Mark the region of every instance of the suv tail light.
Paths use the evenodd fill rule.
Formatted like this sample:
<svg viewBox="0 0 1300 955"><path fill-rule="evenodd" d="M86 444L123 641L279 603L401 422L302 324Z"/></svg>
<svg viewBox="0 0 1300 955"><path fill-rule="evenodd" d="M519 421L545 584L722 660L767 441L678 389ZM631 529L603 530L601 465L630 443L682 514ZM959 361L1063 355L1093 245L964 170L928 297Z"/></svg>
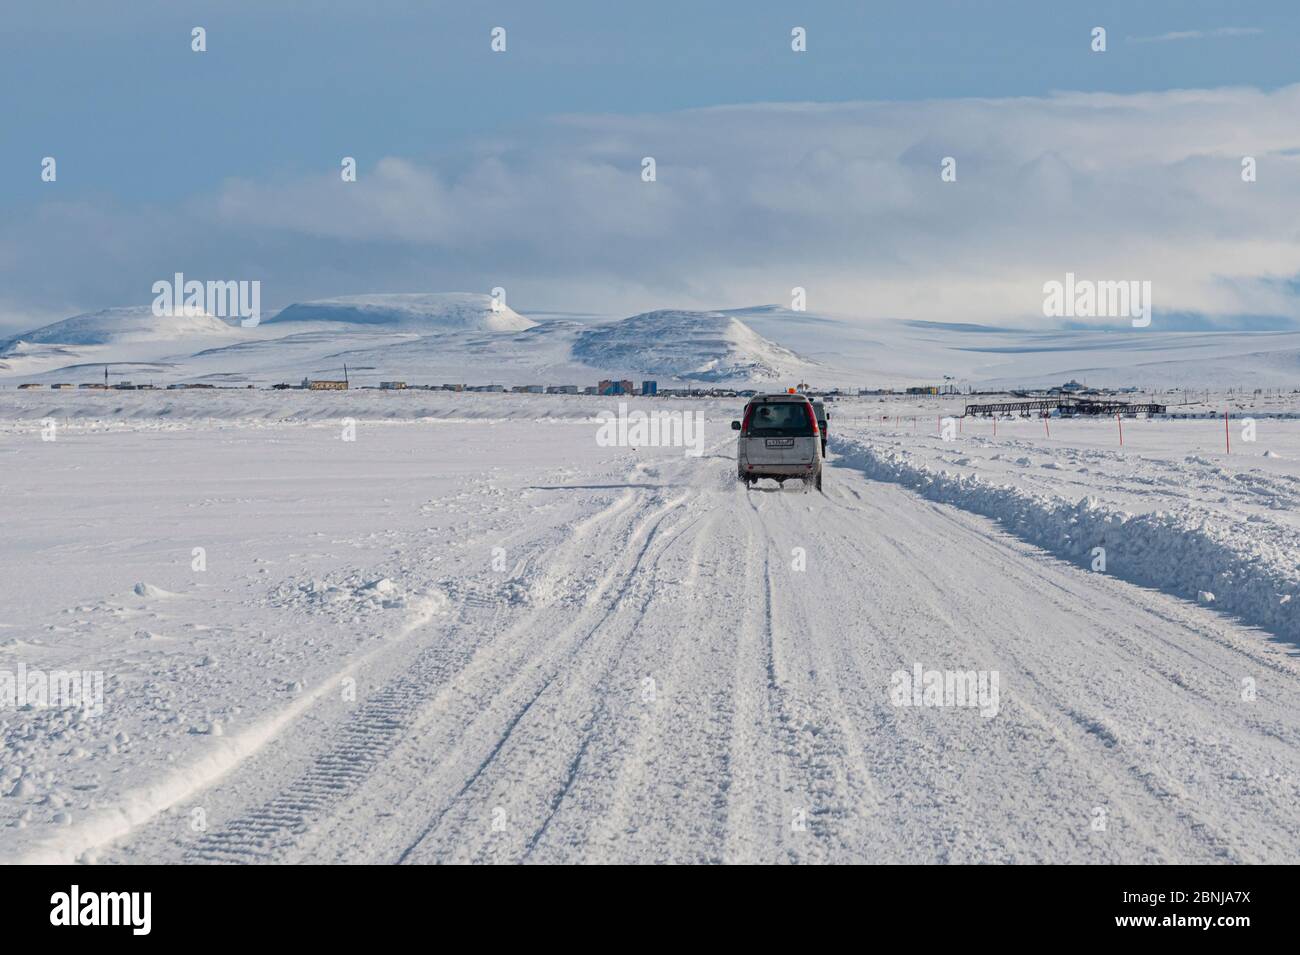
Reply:
<svg viewBox="0 0 1300 955"><path fill-rule="evenodd" d="M804 406L808 417L808 420L814 436L819 436L820 432L816 418L814 408L810 402L805 402Z"/></svg>
<svg viewBox="0 0 1300 955"><path fill-rule="evenodd" d="M746 406L743 418L741 431L742 435L748 434L754 407L752 403Z"/></svg>

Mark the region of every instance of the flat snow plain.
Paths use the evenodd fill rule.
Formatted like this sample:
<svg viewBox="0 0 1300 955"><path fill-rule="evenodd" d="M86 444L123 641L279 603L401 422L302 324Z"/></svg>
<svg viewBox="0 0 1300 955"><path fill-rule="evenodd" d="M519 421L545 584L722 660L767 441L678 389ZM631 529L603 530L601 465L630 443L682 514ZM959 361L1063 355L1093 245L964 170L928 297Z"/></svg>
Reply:
<svg viewBox="0 0 1300 955"><path fill-rule="evenodd" d="M866 401L834 405L825 494L735 482L733 402L632 402L635 408L705 412L705 450L599 447L593 413L614 403L556 396L228 394L3 395L0 399L0 666L103 672L104 712L91 717L53 708L0 709L0 861L173 862L1252 862L1293 860L1300 849L1300 687L1290 598L1300 592L1295 497L1300 487L1300 421L1260 419L1255 443L1222 454L1222 421L1126 421L1122 453L1111 422L1041 421L963 421L958 439L943 442L930 407L915 424ZM923 670L997 672L999 708L895 706L891 677ZM1092 571L1094 546L1107 548L1107 571Z"/></svg>

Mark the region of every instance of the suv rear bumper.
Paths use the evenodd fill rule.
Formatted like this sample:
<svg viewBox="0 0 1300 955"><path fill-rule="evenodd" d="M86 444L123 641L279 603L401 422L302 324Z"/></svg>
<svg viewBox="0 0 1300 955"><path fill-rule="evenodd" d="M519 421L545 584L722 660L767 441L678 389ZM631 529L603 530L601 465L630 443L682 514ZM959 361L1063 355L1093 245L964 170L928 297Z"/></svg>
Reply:
<svg viewBox="0 0 1300 955"><path fill-rule="evenodd" d="M744 476L755 477L808 477L814 475L818 468L814 462L813 464L762 464L743 467Z"/></svg>

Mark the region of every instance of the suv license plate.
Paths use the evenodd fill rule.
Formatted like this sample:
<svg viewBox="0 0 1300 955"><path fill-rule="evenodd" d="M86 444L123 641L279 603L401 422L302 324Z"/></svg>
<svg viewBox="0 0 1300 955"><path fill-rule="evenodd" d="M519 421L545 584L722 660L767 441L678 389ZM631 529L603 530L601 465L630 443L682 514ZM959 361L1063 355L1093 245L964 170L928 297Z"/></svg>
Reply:
<svg viewBox="0 0 1300 955"><path fill-rule="evenodd" d="M778 449L794 447L794 438L770 438L765 440L765 447Z"/></svg>

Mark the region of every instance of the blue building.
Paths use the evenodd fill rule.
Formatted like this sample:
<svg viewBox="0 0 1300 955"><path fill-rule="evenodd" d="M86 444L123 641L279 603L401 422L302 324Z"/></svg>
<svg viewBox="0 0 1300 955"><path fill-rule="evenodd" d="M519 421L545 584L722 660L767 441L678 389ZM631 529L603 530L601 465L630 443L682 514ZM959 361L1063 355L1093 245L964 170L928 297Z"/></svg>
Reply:
<svg viewBox="0 0 1300 955"><path fill-rule="evenodd" d="M597 386L597 393L601 395L632 395L634 392L634 386L631 380L620 380L602 379Z"/></svg>

